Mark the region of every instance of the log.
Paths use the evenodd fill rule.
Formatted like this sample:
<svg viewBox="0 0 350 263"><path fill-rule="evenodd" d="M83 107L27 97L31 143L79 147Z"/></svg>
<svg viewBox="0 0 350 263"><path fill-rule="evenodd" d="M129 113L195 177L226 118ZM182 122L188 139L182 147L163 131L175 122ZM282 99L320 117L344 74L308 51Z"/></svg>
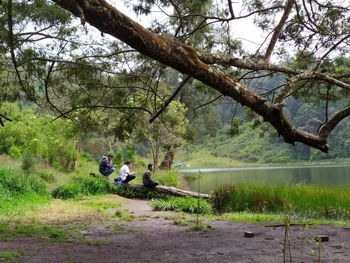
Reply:
<svg viewBox="0 0 350 263"><path fill-rule="evenodd" d="M125 187L131 189L140 190L145 188L147 189L151 189L160 193L165 193L173 196L180 197L198 197L205 199L209 199L210 197L210 195L208 194L195 192L189 191L184 190L173 187L165 186L159 186L152 188L146 188L145 186L138 184L124 184L120 187Z"/></svg>

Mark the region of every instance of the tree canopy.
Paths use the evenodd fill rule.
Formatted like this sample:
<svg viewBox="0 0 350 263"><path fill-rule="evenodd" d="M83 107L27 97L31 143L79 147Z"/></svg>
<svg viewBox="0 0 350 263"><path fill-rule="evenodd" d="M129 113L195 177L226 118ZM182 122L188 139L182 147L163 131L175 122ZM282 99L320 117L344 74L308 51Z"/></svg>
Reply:
<svg viewBox="0 0 350 263"><path fill-rule="evenodd" d="M149 15L156 11L162 14L155 17L148 28L136 22L121 12L118 5L114 5L103 0L52 0L58 5L80 19L81 26L76 27L71 17L49 1L30 1L24 4L9 0L1 12L7 12L5 50L9 51L14 68L22 89L31 100L38 100L32 91L33 83L42 82L44 98L59 114L64 115L63 106L69 105L68 110L81 107L73 97L67 95L76 93L77 88L84 86L84 92L92 94L83 104L95 107L110 107L119 109L136 108L149 112L143 105L126 107L123 101L128 93L122 89L116 100L107 104L101 102L106 90L117 87L109 75L129 73L136 68L138 62L147 57L160 63L156 69L151 67L149 72L155 75L166 67L179 71L178 82L195 79L216 92L218 97L229 97L252 111L256 117L270 124L287 143L301 142L324 152L328 151L327 139L336 126L350 114L348 96L350 71L348 58L350 30L349 7L336 1L298 0L277 1L249 0L237 4L230 0L219 3L215 1L153 0L128 2L138 15ZM284 106L287 100L292 96L302 98L314 105L324 105L323 118L315 130L306 130L293 124ZM255 50L250 49L236 35L234 29L245 24L253 20L264 36ZM90 30L86 23L98 29L102 37L77 40L78 31ZM164 100L164 105L152 112L151 122L177 94L176 90ZM21 24L19 17L24 14L32 23L33 28ZM270 83L267 89L260 84L270 77L278 77L279 81ZM346 100L342 109L335 111L328 105ZM33 45L49 35L57 42L42 42L40 47ZM178 85L179 89L200 88L193 80L189 85ZM52 45L51 49L45 48L43 53L42 45ZM34 66L36 73L29 76L30 71ZM32 82L26 81L35 74ZM57 96L54 104L51 96ZM149 89L156 95L157 90ZM114 39L103 35L111 35Z"/></svg>

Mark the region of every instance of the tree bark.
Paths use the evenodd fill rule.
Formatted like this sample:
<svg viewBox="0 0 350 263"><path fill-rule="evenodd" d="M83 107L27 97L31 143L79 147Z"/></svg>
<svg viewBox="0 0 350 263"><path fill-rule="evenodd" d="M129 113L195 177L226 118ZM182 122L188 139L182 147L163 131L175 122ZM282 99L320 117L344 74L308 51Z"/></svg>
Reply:
<svg viewBox="0 0 350 263"><path fill-rule="evenodd" d="M165 193L173 196L182 197L198 197L206 199L209 199L211 196L208 194L200 193L189 191L184 190L173 187L165 186L158 186L154 188L147 188L160 193ZM126 187L126 188L138 190L146 188L142 185L134 184L122 184L124 185L120 187Z"/></svg>
<svg viewBox="0 0 350 263"><path fill-rule="evenodd" d="M166 154L165 155L164 160L162 161L160 165L160 169L167 170L171 169L171 167L173 163L174 155L174 151L175 151L174 147L170 146Z"/></svg>

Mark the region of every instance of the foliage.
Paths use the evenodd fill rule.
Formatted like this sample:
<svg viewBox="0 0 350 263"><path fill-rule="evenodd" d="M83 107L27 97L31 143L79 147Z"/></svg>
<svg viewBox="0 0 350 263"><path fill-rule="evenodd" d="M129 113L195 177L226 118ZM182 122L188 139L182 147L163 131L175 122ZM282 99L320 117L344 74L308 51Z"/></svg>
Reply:
<svg viewBox="0 0 350 263"><path fill-rule="evenodd" d="M296 185L279 186L257 185L229 185L223 186L216 189L213 194L213 203L215 210L223 212L240 212L247 211L261 213L288 213L296 217L302 217L336 219L350 219L350 189L344 187L328 188L324 188L316 186Z"/></svg>
<svg viewBox="0 0 350 263"><path fill-rule="evenodd" d="M160 171L158 170L153 176L152 174L153 179L158 182L161 185L169 186L178 187L180 186L180 182L179 177L180 179L178 172L175 170Z"/></svg>
<svg viewBox="0 0 350 263"><path fill-rule="evenodd" d="M78 176L73 178L72 182L65 184L61 185L52 192L52 196L55 198L68 199L72 198L79 199L87 195L92 195L112 193L116 193L115 187L105 178L101 176L94 177L92 176Z"/></svg>
<svg viewBox="0 0 350 263"><path fill-rule="evenodd" d="M48 199L48 194L45 185L43 181L39 179L29 175L16 175L8 169L0 168L0 213L4 214L8 214L21 211L25 207L27 206L45 203Z"/></svg>
<svg viewBox="0 0 350 263"><path fill-rule="evenodd" d="M23 161L22 166L23 170L28 171L32 170L35 162L35 158L40 158L45 160L51 165L60 170L67 170L71 169L72 164L77 157L75 145L75 140L76 132L75 127L72 122L62 119L52 122L52 116L47 115L39 116L33 108L21 109L15 104L11 103L2 103L0 106L0 111L4 113L13 120L0 129L0 153L5 153L15 158L22 157Z"/></svg>
<svg viewBox="0 0 350 263"><path fill-rule="evenodd" d="M172 197L174 198L161 199L155 200L152 204L153 209L157 211L180 211L189 213L204 214L208 214L212 213L212 208L211 204L207 201L203 199L197 200L197 198L189 197Z"/></svg>
<svg viewBox="0 0 350 263"><path fill-rule="evenodd" d="M50 225L36 224L27 224L15 225L6 223L0 225L0 232L4 238L8 238L22 236L37 236L43 239L55 240L56 241L66 242L69 237L70 231L62 228L61 226Z"/></svg>
<svg viewBox="0 0 350 263"><path fill-rule="evenodd" d="M167 197L168 196L166 193L162 193L155 191L151 188L146 188L144 187L140 189L133 189L125 187L117 187L115 193L123 197L128 198L150 199L154 199L158 198L163 199Z"/></svg>
<svg viewBox="0 0 350 263"><path fill-rule="evenodd" d="M79 199L83 197L84 196L83 191L83 190L80 184L76 183L69 183L62 185L57 188L53 190L52 195L54 198L69 199Z"/></svg>

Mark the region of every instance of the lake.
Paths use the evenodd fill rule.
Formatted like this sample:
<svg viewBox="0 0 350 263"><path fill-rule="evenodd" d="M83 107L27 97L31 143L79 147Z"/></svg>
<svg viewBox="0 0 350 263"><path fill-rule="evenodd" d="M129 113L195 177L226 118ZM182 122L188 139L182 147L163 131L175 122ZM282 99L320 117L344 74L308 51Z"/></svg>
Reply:
<svg viewBox="0 0 350 263"><path fill-rule="evenodd" d="M332 165L328 166L309 166L297 167L293 166L279 167L248 167L226 168L214 168L192 169L185 169L179 170L179 173L185 176L188 175L194 176L199 170L201 171L200 192L207 193L211 191L220 185L229 184L271 184L275 185L296 184L310 184L330 187L337 186L350 186L350 165ZM191 180L187 180L189 187L192 191L197 191L198 181L192 179Z"/></svg>

